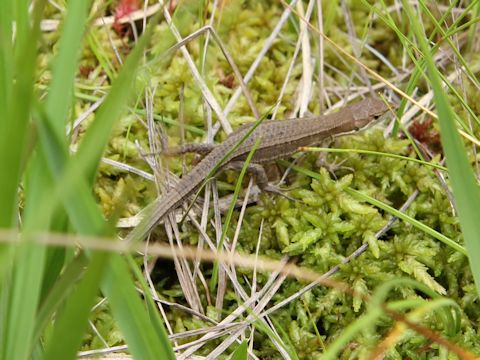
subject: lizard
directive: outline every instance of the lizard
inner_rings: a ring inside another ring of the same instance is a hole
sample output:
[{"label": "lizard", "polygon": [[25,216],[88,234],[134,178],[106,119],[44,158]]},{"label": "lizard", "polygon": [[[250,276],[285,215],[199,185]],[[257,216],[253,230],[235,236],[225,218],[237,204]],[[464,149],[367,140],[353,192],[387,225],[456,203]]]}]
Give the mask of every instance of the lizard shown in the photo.
[{"label": "lizard", "polygon": [[217,172],[228,167],[236,167],[244,161],[259,137],[260,141],[249,165],[250,170],[256,174],[256,181],[261,189],[274,192],[279,192],[276,188],[268,184],[268,180],[261,164],[291,155],[297,151],[299,147],[316,145],[329,138],[333,138],[362,130],[370,126],[393,106],[378,98],[369,97],[361,101],[347,106],[334,113],[320,116],[313,116],[283,120],[271,120],[262,122],[244,139],[253,124],[245,125],[233,132],[221,143],[210,148],[208,153],[190,172],[183,176],[177,185],[159,197],[144,210],[145,215],[140,222],[124,239],[128,242],[143,238],[151,231],[162,218],[177,208],[196,190],[203,184],[205,179],[217,168]]}]

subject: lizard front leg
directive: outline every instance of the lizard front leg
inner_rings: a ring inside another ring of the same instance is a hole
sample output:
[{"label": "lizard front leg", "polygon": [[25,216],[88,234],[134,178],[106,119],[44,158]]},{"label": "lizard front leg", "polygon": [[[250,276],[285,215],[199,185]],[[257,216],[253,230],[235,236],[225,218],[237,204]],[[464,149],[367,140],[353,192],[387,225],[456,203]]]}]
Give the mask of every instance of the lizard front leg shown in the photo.
[{"label": "lizard front leg", "polygon": [[206,155],[214,149],[216,145],[212,144],[202,143],[188,143],[190,144],[185,144],[181,146],[170,148],[165,149],[162,154],[170,156],[182,155],[188,153],[196,153],[202,155]]}]

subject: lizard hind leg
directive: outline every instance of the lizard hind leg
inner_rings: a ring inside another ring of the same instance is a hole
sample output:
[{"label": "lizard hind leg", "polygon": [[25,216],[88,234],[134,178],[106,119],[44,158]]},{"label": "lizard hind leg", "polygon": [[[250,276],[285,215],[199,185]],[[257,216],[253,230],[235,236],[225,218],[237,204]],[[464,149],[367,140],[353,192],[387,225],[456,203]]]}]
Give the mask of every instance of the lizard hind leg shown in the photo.
[{"label": "lizard hind leg", "polygon": [[[247,172],[255,176],[256,183],[262,191],[264,191],[285,197],[289,200],[295,201],[297,200],[287,195],[284,189],[270,183],[269,183],[267,175],[263,166],[259,164],[255,163],[250,163],[247,168]],[[232,161],[225,166],[225,169],[235,170],[238,171],[242,169],[244,165],[244,161]]]}]

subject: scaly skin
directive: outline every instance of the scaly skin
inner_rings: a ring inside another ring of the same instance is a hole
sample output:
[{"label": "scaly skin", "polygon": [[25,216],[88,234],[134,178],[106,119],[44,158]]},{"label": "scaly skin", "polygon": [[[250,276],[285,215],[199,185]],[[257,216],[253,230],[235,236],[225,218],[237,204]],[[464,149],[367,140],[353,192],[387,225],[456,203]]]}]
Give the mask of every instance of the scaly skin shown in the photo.
[{"label": "scaly skin", "polygon": [[[379,99],[375,98],[368,98],[356,103],[345,107],[335,113],[327,115],[283,120],[265,121],[258,126],[250,135],[224,162],[218,169],[219,170],[236,161],[244,161],[257,139],[262,138],[252,159],[252,163],[262,163],[288,156],[296,152],[299,147],[319,144],[326,138],[335,137],[358,131],[369,126],[373,122],[389,110],[389,106]],[[249,131],[249,127],[244,127],[234,132],[222,143],[215,146],[211,152],[186,175],[181,180],[177,186],[155,200],[148,208],[144,217],[137,227],[127,235],[126,241],[138,240],[142,238],[155,227],[158,222],[167,214],[181,205],[185,199],[197,189],[212,172],[224,157],[245,135]]]}]

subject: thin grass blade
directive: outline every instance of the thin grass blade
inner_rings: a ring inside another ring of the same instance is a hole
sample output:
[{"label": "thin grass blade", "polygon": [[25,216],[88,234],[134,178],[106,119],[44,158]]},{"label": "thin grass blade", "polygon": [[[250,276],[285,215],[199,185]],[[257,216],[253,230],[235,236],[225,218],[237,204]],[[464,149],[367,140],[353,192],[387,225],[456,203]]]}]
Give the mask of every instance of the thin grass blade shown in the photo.
[{"label": "thin grass blade", "polygon": [[430,84],[434,92],[434,99],[437,109],[440,126],[441,139],[449,172],[451,184],[457,207],[460,222],[477,290],[480,295],[480,239],[478,235],[480,231],[480,223],[478,213],[480,206],[480,194],[476,179],[468,159],[465,148],[458,134],[454,121],[454,112],[442,87],[440,76],[434,62],[427,40],[417,17],[414,13],[412,7],[408,1],[403,1],[405,10],[411,20],[411,24],[426,63]]}]

